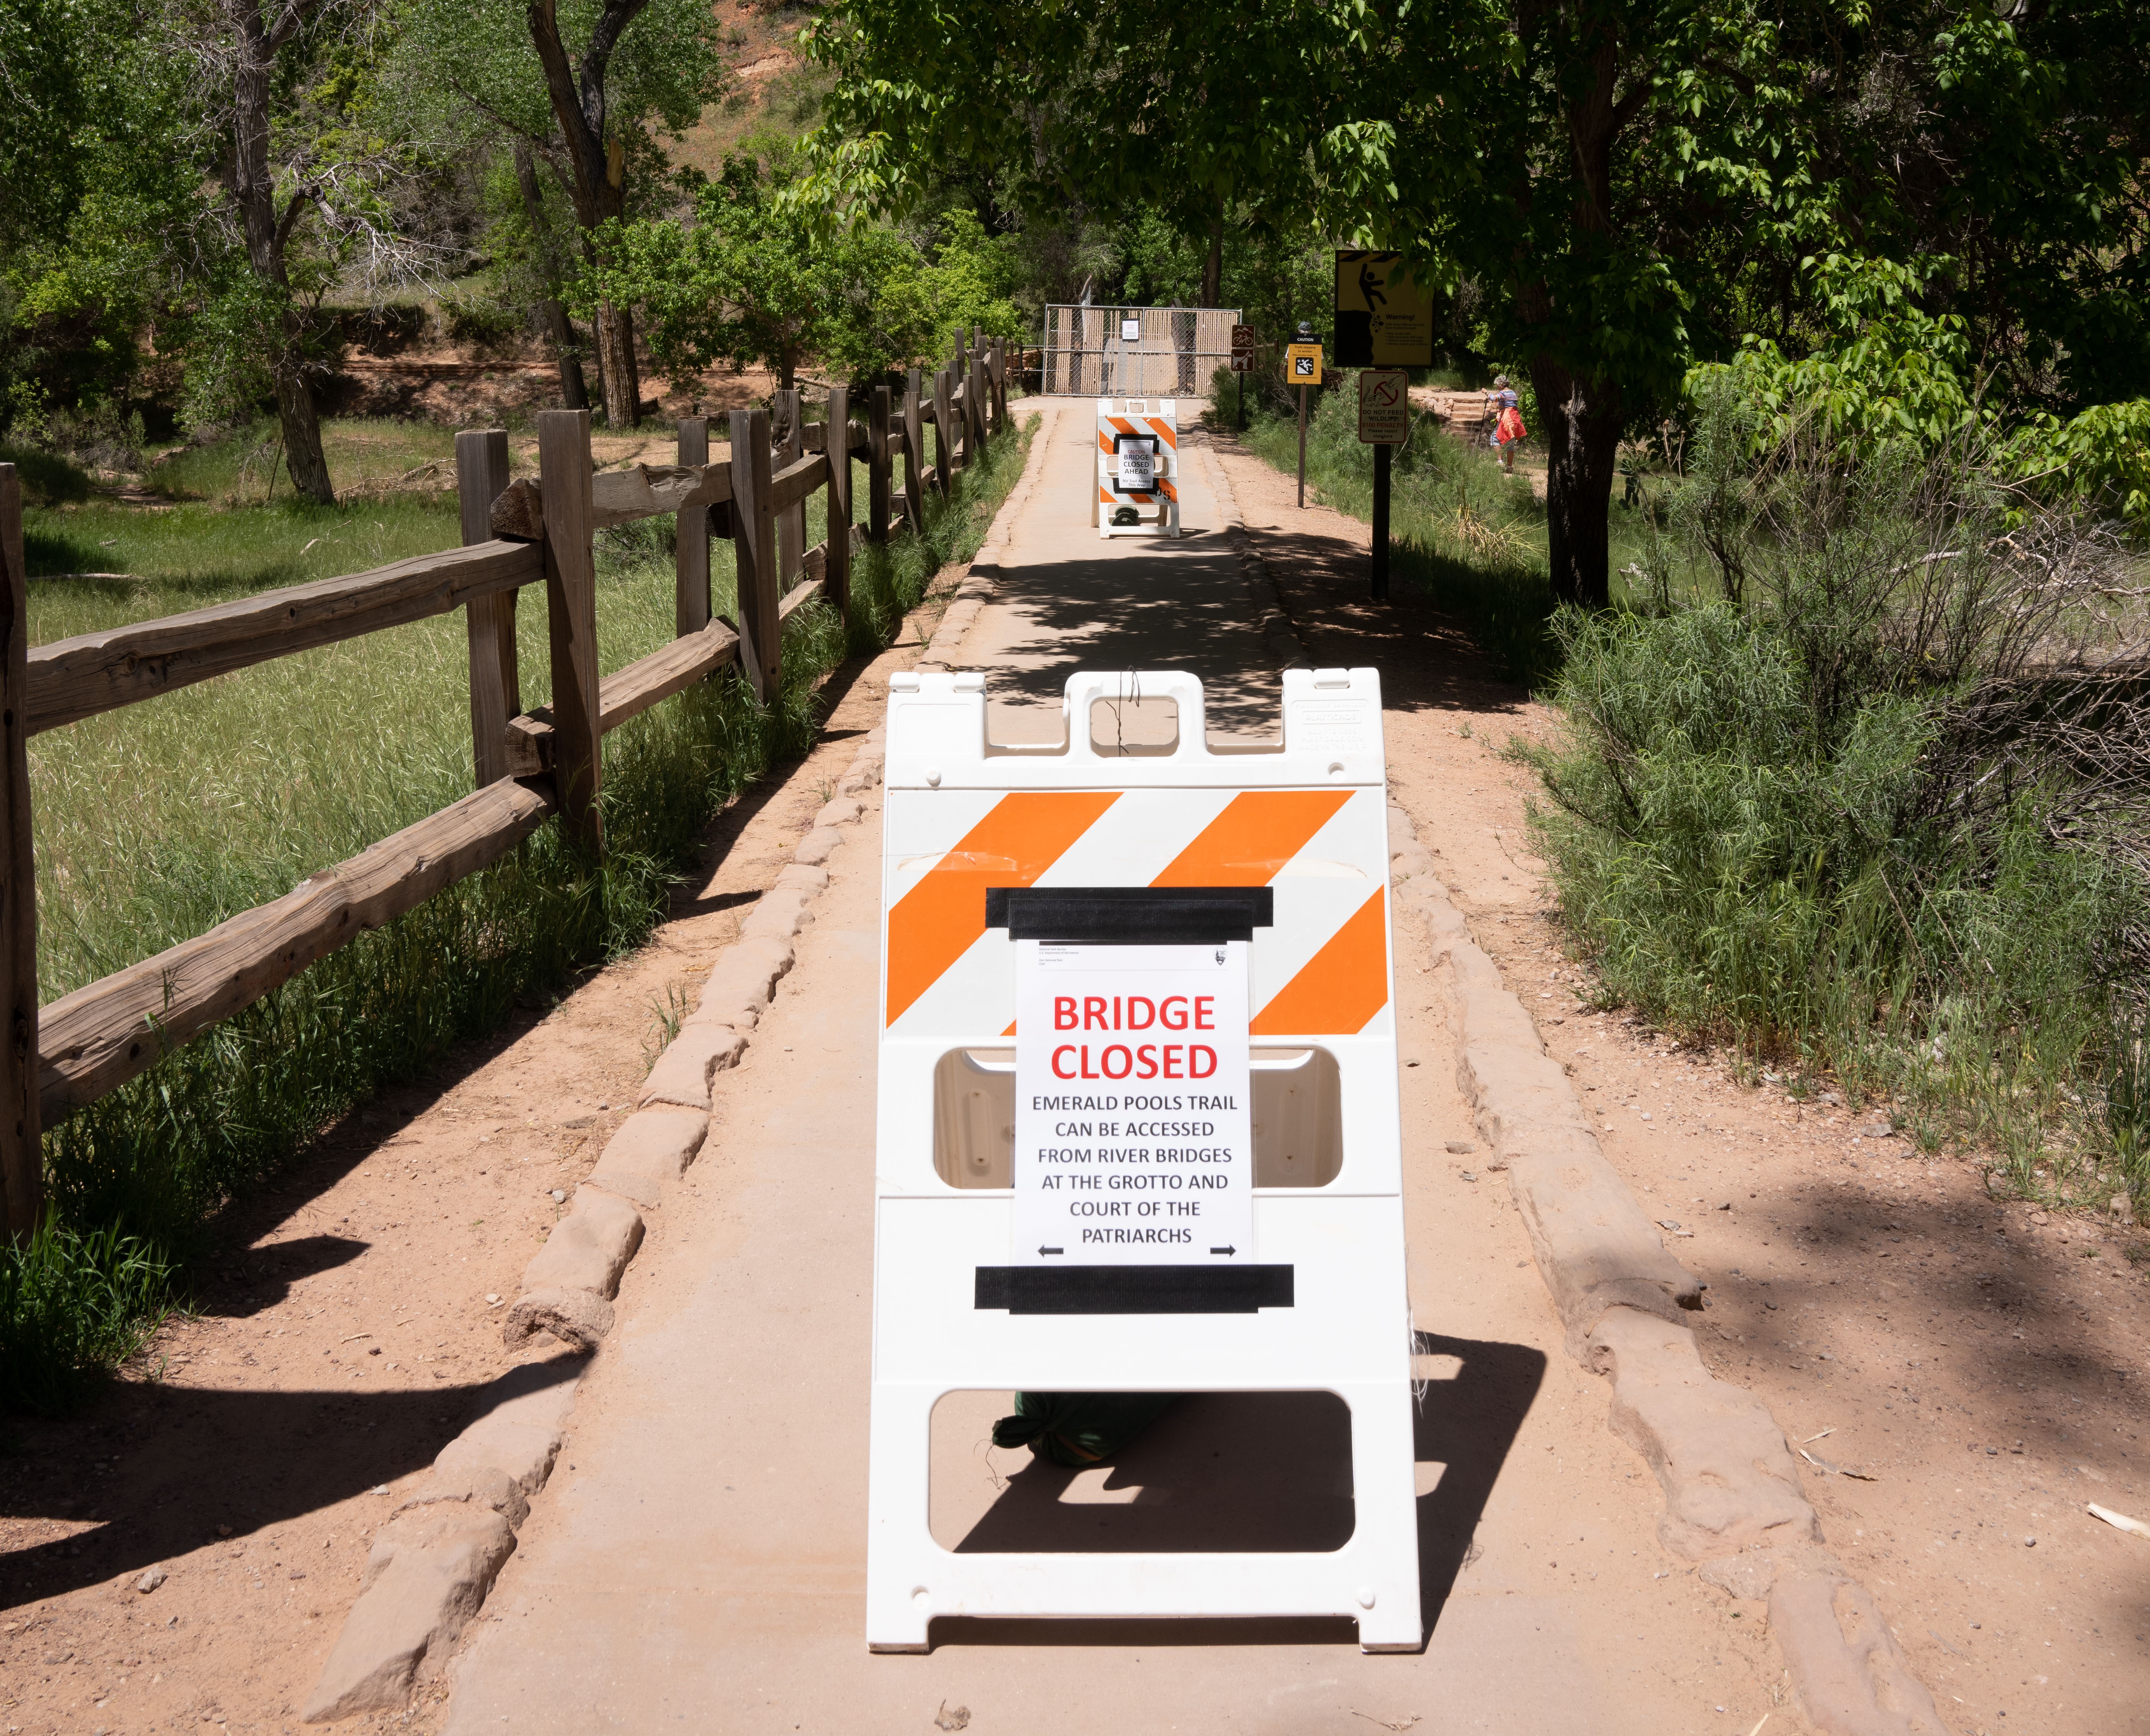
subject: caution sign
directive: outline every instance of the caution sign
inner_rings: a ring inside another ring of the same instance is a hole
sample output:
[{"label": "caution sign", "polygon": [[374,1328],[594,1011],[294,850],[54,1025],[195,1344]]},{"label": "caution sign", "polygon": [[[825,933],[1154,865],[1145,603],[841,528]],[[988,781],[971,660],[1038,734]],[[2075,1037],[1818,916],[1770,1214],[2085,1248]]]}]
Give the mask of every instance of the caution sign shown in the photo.
[{"label": "caution sign", "polygon": [[1095,945],[1026,940],[1017,942],[1016,1101],[1012,1260],[1015,1264],[1219,1264],[1253,1259],[1253,1160],[1249,1088],[1247,942],[1203,945]]},{"label": "caution sign", "polygon": [[1319,386],[1322,384],[1323,351],[1319,342],[1301,343],[1295,342],[1286,346],[1286,378],[1289,384],[1295,386]]},{"label": "caution sign", "polygon": [[1401,253],[1339,250],[1335,255],[1335,345],[1338,366],[1425,368],[1434,364],[1434,309],[1430,294],[1407,272]]},{"label": "caution sign", "polygon": [[1358,438],[1362,443],[1395,445],[1408,440],[1410,431],[1410,410],[1407,373],[1401,370],[1365,370],[1358,376]]},{"label": "caution sign", "polygon": [[1118,487],[1123,492],[1148,492],[1156,488],[1157,442],[1149,439],[1122,437],[1115,454],[1118,468]]}]

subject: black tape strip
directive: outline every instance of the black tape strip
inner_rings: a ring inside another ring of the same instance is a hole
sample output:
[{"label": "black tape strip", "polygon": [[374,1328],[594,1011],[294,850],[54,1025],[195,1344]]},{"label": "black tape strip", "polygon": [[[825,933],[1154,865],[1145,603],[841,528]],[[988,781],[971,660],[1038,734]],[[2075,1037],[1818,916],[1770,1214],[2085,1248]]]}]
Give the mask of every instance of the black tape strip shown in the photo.
[{"label": "black tape strip", "polygon": [[1231,1266],[1161,1265],[1107,1265],[977,1267],[974,1307],[979,1310],[1006,1310],[1013,1315],[1242,1314],[1295,1306],[1295,1268],[1289,1264],[1247,1264]]},{"label": "black tape strip", "polygon": [[987,888],[986,926],[1009,930],[1010,938],[1100,944],[1209,944],[1252,939],[1254,928],[1274,926],[1274,891],[1268,887],[1115,887]]}]

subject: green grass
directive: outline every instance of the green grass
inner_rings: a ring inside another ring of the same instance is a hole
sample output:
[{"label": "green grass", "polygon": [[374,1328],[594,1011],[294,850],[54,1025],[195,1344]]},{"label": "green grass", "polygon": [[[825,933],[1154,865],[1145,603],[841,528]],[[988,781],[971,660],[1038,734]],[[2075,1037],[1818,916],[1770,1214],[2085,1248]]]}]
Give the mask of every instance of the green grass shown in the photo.
[{"label": "green grass", "polygon": [[[143,479],[149,491],[174,500],[211,500],[225,504],[261,504],[291,496],[289,472],[283,468],[281,434],[275,420],[265,418],[202,446],[183,447],[154,463]],[[381,418],[328,420],[322,424],[322,444],[337,495],[373,494],[397,485],[413,471],[430,462],[438,462],[450,485],[455,431],[436,425]]]},{"label": "green grass", "polygon": [[62,1410],[76,1402],[98,1372],[117,1365],[137,1352],[168,1305],[173,1272],[169,1260],[143,1239],[124,1234],[117,1225],[78,1233],[51,1217],[28,1244],[0,1243],[0,1410]]},{"label": "green grass", "polygon": [[[46,1168],[58,1227],[35,1270],[75,1274],[12,1290],[10,1402],[46,1403],[125,1354],[124,1335],[63,1332],[38,1322],[108,1306],[97,1297],[146,1294],[149,1279],[89,1237],[122,1224],[140,1238],[144,1259],[184,1264],[220,1204],[289,1161],[321,1127],[386,1082],[421,1072],[449,1048],[647,938],[714,815],[745,785],[810,747],[819,720],[818,679],[850,652],[879,648],[943,561],[972,553],[1020,468],[1028,433],[1002,437],[944,506],[929,502],[926,539],[902,537],[855,563],[853,632],[819,603],[797,611],[786,625],[782,693],[762,709],[737,679],[722,674],[617,729],[604,742],[605,861],[593,866],[549,824],[507,859],[346,947],[46,1133]],[[472,787],[464,628],[454,614],[275,661],[35,738],[30,753],[38,858],[41,992],[48,1000],[201,931],[458,798]],[[32,638],[37,643],[243,594],[320,556],[302,542],[341,526],[371,564],[386,530],[357,506],[318,512],[278,505],[201,512],[221,556],[168,542],[169,566],[143,559],[129,584],[55,581],[32,587]],[[669,521],[651,521],[598,537],[598,618],[602,663],[608,671],[659,648],[672,636],[674,603]],[[543,591],[532,587],[517,613],[523,704],[548,694]],[[712,547],[714,606],[734,612],[730,547]],[[809,501],[807,541],[822,538],[825,494]],[[455,541],[447,514],[426,548]],[[101,1290],[83,1274],[124,1269]],[[854,465],[855,498],[865,499],[864,467]]]},{"label": "green grass", "polygon": [[[1503,677],[1529,687],[1543,683],[1555,666],[1557,648],[1547,626],[1553,608],[1547,574],[1544,513],[1525,479],[1506,475],[1491,452],[1462,444],[1424,416],[1416,417],[1411,438],[1391,459],[1390,568],[1392,588],[1422,599],[1461,620]],[[1340,389],[1318,395],[1307,432],[1307,476],[1310,497],[1343,512],[1371,521],[1373,450],[1356,438],[1355,404]],[[1250,405],[1244,443],[1276,469],[1295,474],[1298,464],[1297,417],[1276,404]],[[1227,426],[1236,408],[1235,390],[1220,371],[1214,413]]]},{"label": "green grass", "polygon": [[[1562,645],[1550,627],[1555,604],[1549,584],[1545,510],[1524,476],[1507,474],[1489,448],[1458,439],[1422,413],[1391,460],[1390,566],[1392,587],[1456,617],[1503,676],[1528,688],[1543,688],[1557,673]],[[1356,438],[1355,402],[1346,388],[1316,394],[1307,435],[1307,477],[1311,498],[1368,522],[1372,517],[1373,449]],[[1705,588],[1707,576],[1666,544],[1655,527],[1663,521],[1661,478],[1648,480],[1642,505],[1632,508],[1616,495],[1609,511],[1611,588],[1616,606],[1625,606],[1637,593],[1634,576],[1644,563],[1683,591]],[[1264,394],[1259,406],[1250,396],[1244,444],[1279,471],[1295,474],[1299,462],[1296,410]],[[1220,370],[1213,382],[1212,416],[1219,426],[1236,427],[1237,387],[1229,372]],[[1461,374],[1436,371],[1426,376],[1436,385],[1465,384]]]}]

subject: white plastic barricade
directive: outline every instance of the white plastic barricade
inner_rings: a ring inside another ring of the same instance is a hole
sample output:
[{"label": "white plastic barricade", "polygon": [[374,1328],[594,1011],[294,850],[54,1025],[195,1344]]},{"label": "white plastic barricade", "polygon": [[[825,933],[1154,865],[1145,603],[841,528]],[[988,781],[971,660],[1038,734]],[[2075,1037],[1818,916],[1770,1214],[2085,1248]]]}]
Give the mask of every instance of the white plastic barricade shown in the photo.
[{"label": "white plastic barricade", "polygon": [[[1090,510],[1101,537],[1159,533],[1175,537],[1180,534],[1179,467],[1175,400],[1097,399],[1098,465]],[[1134,514],[1131,522],[1114,523],[1115,517]]]},{"label": "white plastic barricade", "polygon": [[[1077,674],[1066,684],[1064,745],[991,745],[982,674],[914,673],[892,678],[887,727],[867,1636],[875,1650],[923,1649],[933,1616],[1350,1616],[1367,1651],[1421,1644],[1411,1374],[1388,899],[1385,760],[1375,671],[1284,671],[1281,749],[1210,752],[1200,682],[1185,673]],[[1341,1547],[1315,1552],[982,1553],[944,1548],[928,1530],[930,1417],[949,1392],[1329,1392],[1349,1405],[1353,1530]],[[1093,744],[1093,706],[1136,696],[1177,704],[1176,740],[1122,754]]]}]

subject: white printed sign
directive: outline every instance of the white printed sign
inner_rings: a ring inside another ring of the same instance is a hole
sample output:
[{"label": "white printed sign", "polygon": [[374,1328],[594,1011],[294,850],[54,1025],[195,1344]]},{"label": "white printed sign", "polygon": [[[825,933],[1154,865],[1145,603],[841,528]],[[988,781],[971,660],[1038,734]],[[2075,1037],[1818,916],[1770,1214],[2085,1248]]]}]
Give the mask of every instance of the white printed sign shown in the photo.
[{"label": "white printed sign", "polygon": [[1025,940],[1017,943],[1017,1007],[1012,1262],[1020,1264],[1216,1264],[1253,1260],[1253,1163],[1249,1071],[1248,949],[1243,941],[1204,946],[1079,945]]},{"label": "white printed sign", "polygon": [[1148,492],[1154,488],[1157,458],[1154,442],[1145,440],[1123,440],[1118,448],[1118,487],[1124,492]]}]

